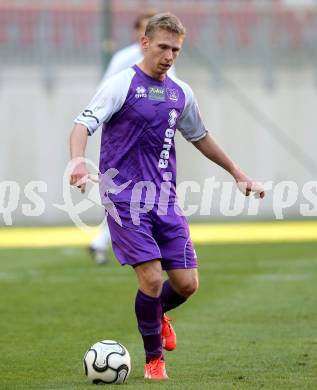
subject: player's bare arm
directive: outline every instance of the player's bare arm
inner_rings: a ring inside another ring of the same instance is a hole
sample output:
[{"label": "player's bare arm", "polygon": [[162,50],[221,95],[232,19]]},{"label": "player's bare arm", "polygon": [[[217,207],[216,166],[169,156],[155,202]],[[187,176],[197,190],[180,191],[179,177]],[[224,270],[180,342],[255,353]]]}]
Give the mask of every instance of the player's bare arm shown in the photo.
[{"label": "player's bare arm", "polygon": [[263,187],[245,174],[234,162],[217,143],[210,134],[206,134],[206,136],[198,141],[193,143],[196,148],[210,160],[223,168],[229,173],[231,174],[237,183],[238,187],[243,194],[249,196],[251,192],[254,192],[257,197],[263,198],[265,194]]},{"label": "player's bare arm", "polygon": [[[83,194],[84,193],[87,179],[89,174],[84,161],[85,152],[87,141],[88,135],[87,131],[87,127],[81,124],[76,124],[73,129],[70,136],[70,152],[71,160],[75,162],[71,172],[70,179],[70,184],[78,186]],[[79,159],[83,159],[83,161],[79,161]]]}]

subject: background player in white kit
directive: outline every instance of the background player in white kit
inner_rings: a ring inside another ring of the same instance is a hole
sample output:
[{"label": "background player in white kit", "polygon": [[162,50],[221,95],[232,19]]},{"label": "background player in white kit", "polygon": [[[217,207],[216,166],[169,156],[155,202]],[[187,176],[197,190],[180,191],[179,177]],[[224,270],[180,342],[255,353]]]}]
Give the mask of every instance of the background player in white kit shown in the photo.
[{"label": "background player in white kit", "polygon": [[[138,16],[134,23],[134,27],[136,39],[136,42],[120,50],[113,55],[100,84],[101,85],[110,77],[120,72],[141,61],[143,57],[143,55],[140,44],[140,39],[144,34],[146,26],[150,18],[155,15],[155,12],[149,11]],[[94,240],[90,243],[89,250],[97,264],[104,264],[108,262],[107,251],[109,248],[111,243],[110,238],[110,231],[106,223]],[[175,75],[175,69],[173,65],[168,73],[171,75]]]}]

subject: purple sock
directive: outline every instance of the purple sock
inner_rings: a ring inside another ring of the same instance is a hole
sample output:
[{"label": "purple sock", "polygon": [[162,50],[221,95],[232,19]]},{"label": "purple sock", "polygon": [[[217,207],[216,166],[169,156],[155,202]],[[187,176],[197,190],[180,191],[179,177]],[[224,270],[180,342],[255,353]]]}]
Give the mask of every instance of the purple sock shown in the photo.
[{"label": "purple sock", "polygon": [[162,307],[163,313],[175,308],[183,303],[188,299],[184,297],[175,292],[171,286],[169,280],[167,279],[163,284],[163,286],[161,296]]},{"label": "purple sock", "polygon": [[152,358],[156,358],[162,355],[161,326],[162,309],[161,300],[160,296],[157,298],[146,295],[142,291],[138,290],[136,297],[135,304],[135,310],[138,324],[138,328],[142,336],[143,340],[146,357],[147,364]]}]

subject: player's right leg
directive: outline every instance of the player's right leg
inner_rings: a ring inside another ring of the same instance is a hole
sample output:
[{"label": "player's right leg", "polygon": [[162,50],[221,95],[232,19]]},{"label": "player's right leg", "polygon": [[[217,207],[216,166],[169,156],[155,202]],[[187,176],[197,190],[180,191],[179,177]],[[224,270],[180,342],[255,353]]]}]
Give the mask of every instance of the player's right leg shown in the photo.
[{"label": "player's right leg", "polygon": [[135,306],[135,310],[138,323],[138,327],[143,339],[144,346],[146,357],[146,363],[144,369],[144,378],[152,380],[163,380],[168,379],[165,368],[165,363],[162,351],[161,326],[162,308],[160,295],[162,290],[162,270],[160,260],[152,260],[140,264],[134,267],[139,283],[139,289],[136,297]]},{"label": "player's right leg", "polygon": [[129,204],[117,203],[116,208],[121,220],[121,225],[108,215],[108,225],[111,233],[112,247],[116,257],[122,265],[127,264],[134,268],[139,282],[139,289],[136,296],[135,305],[135,309],[138,325],[143,341],[146,355],[145,378],[156,380],[162,380],[167,379],[164,358],[162,352],[161,327],[162,307],[160,294],[162,289],[162,269],[160,260],[161,254],[159,247],[152,234],[152,218],[147,214],[141,214],[140,226],[135,226],[131,221],[131,217],[129,211]]}]

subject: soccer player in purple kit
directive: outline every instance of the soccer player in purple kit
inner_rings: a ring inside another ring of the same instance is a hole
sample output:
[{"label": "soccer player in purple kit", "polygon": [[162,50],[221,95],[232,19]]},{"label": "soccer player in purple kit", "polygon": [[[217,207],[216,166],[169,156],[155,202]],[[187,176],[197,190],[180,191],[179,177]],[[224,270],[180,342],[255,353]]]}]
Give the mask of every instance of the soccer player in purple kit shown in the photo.
[{"label": "soccer player in purple kit", "polygon": [[[190,238],[188,224],[177,205],[176,194],[176,160],[174,138],[176,129],[206,157],[226,170],[232,175],[241,191],[247,196],[253,191],[257,197],[265,197],[263,188],[246,175],[242,171],[221,148],[207,131],[201,119],[196,100],[190,87],[185,83],[166,73],[179,54],[185,37],[185,29],[177,17],[169,13],[155,15],[148,23],[141,43],[144,56],[142,62],[108,79],[98,91],[88,106],[76,119],[70,140],[71,159],[84,157],[87,138],[103,123],[100,157],[101,196],[108,213],[108,221],[114,252],[120,263],[132,265],[136,274],[139,288],[135,300],[135,309],[139,330],[143,339],[146,362],[144,369],[144,378],[151,380],[167,380],[163,350],[173,350],[176,346],[176,334],[165,313],[184,303],[198,288],[197,258]],[[89,174],[84,162],[73,166],[69,184],[78,186],[84,193]],[[168,278],[163,282],[162,270],[166,271]]]}]

